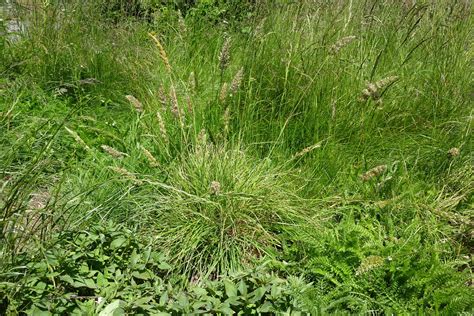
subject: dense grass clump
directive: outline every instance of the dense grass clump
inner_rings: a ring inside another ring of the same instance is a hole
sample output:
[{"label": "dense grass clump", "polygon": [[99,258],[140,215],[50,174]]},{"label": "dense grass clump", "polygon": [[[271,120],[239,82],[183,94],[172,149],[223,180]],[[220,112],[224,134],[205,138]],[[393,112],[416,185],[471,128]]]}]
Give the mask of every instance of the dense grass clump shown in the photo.
[{"label": "dense grass clump", "polygon": [[0,314],[109,314],[258,313],[363,314],[470,314],[474,303],[472,275],[473,201],[472,110],[474,85],[472,73],[474,55],[472,6],[466,1],[241,1],[15,1],[1,7],[0,35]]},{"label": "dense grass clump", "polygon": [[234,270],[253,257],[260,257],[265,254],[266,248],[278,245],[278,233],[286,228],[293,227],[301,220],[303,213],[300,206],[295,202],[298,198],[292,184],[287,182],[284,171],[271,165],[269,160],[257,160],[251,157],[245,151],[236,149],[226,150],[225,148],[202,144],[194,150],[172,165],[168,180],[172,187],[168,187],[157,200],[156,229],[158,236],[158,243],[170,251],[170,255],[182,262],[186,270],[194,274],[223,273]]}]

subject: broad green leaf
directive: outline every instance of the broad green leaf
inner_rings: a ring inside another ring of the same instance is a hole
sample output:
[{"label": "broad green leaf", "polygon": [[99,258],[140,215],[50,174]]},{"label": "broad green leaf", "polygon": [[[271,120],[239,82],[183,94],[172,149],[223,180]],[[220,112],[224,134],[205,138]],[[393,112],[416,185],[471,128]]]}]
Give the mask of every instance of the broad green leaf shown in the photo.
[{"label": "broad green leaf", "polygon": [[263,297],[265,295],[266,289],[265,287],[260,287],[253,291],[254,292],[250,293],[251,297],[250,301],[253,303],[256,303],[260,301]]},{"label": "broad green leaf", "polygon": [[118,237],[111,242],[110,247],[112,249],[116,249],[122,247],[127,241],[127,239],[121,236],[119,237]]},{"label": "broad green leaf", "polygon": [[224,280],[225,291],[227,296],[230,297],[236,297],[237,295],[237,288],[232,282],[228,280]]},{"label": "broad green leaf", "polygon": [[120,300],[116,300],[106,306],[99,314],[99,316],[116,316],[125,315],[125,313],[122,307],[123,307],[124,303]]}]

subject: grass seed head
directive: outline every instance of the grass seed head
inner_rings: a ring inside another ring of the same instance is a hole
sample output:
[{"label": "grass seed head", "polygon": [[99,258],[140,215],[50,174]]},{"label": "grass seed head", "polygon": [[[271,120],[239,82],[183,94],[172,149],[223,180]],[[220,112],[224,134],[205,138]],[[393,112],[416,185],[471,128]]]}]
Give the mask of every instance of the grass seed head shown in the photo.
[{"label": "grass seed head", "polygon": [[194,71],[192,71],[189,76],[188,80],[188,84],[189,90],[193,93],[197,92],[196,91],[196,87],[197,85],[196,83],[196,79]]},{"label": "grass seed head", "polygon": [[178,102],[176,91],[176,90],[173,84],[170,89],[171,107],[171,112],[176,118],[180,118],[181,115]]},{"label": "grass seed head", "polygon": [[360,177],[363,181],[367,181],[384,173],[387,169],[387,165],[379,165],[369,170],[360,176]]},{"label": "grass seed head", "polygon": [[132,105],[138,113],[142,113],[143,111],[143,106],[141,102],[133,96],[131,95],[126,95],[126,98]]},{"label": "grass seed head", "polygon": [[160,132],[162,138],[165,143],[169,143],[168,135],[167,132],[165,123],[160,113],[158,111],[157,113],[157,118],[159,126]]},{"label": "grass seed head", "polygon": [[386,87],[398,80],[399,76],[389,76],[378,81],[371,83],[366,84],[366,88],[362,90],[362,93],[360,97],[360,101],[366,101],[370,99],[370,98],[374,100],[375,101],[379,100],[381,95],[381,90]]},{"label": "grass seed head", "polygon": [[154,41],[158,49],[160,57],[162,60],[169,74],[171,74],[171,67],[165,50],[163,46],[157,37],[157,36],[151,33],[149,33],[149,35]]},{"label": "grass seed head", "polygon": [[210,191],[212,195],[219,195],[219,194],[221,190],[221,186],[220,182],[216,181],[212,181],[210,185]]},{"label": "grass seed head", "polygon": [[155,157],[144,147],[142,145],[142,150],[149,163],[150,166],[153,167],[157,167],[159,164]]},{"label": "grass seed head", "polygon": [[227,134],[229,130],[230,120],[230,109],[228,106],[225,111],[223,116],[224,126],[224,132]]},{"label": "grass seed head", "polygon": [[226,70],[229,65],[230,61],[230,49],[231,41],[230,37],[226,36],[224,40],[224,43],[221,50],[219,54],[219,66],[222,72]]},{"label": "grass seed head", "polygon": [[121,175],[128,179],[137,184],[142,184],[142,181],[137,178],[134,174],[126,169],[121,167],[117,167],[113,166],[114,167],[108,167],[112,170],[120,175]]},{"label": "grass seed head", "polygon": [[228,83],[224,82],[221,88],[219,96],[219,100],[223,103],[226,99],[228,94]]},{"label": "grass seed head", "polygon": [[185,34],[187,31],[186,24],[183,16],[181,10],[178,10],[178,23],[179,29],[181,33],[181,34]]},{"label": "grass seed head", "polygon": [[161,84],[158,90],[158,95],[159,101],[163,108],[166,109],[168,105],[168,97],[165,92],[164,88]]},{"label": "grass seed head", "polygon": [[235,75],[231,83],[230,92],[233,94],[235,94],[238,90],[240,87],[243,77],[243,67],[241,67]]},{"label": "grass seed head", "polygon": [[351,35],[351,36],[344,37],[340,39],[334,44],[330,47],[330,50],[332,54],[336,54],[343,48],[348,45],[357,38],[356,37],[356,36]]},{"label": "grass seed head", "polygon": [[303,156],[312,151],[316,149],[321,147],[322,146],[322,142],[320,142],[318,143],[305,148],[301,151],[295,154],[294,157],[297,158]]},{"label": "grass seed head", "polygon": [[89,152],[90,148],[82,139],[76,132],[72,130],[65,126],[66,131],[74,138],[77,143],[78,143],[87,150],[88,150]]},{"label": "grass seed head", "polygon": [[114,158],[120,159],[126,156],[128,156],[127,154],[119,151],[114,148],[104,144],[105,145],[101,145],[101,148],[107,153]]},{"label": "grass seed head", "polygon": [[460,149],[456,147],[452,147],[454,148],[449,149],[448,154],[448,156],[452,158],[456,157],[460,155]]}]

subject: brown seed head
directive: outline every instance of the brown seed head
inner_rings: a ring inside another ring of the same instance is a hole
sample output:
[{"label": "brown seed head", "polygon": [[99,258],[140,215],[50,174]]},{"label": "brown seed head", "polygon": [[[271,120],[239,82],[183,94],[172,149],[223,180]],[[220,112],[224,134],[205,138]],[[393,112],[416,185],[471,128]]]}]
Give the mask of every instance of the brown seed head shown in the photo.
[{"label": "brown seed head", "polygon": [[222,103],[226,100],[228,93],[228,83],[224,82],[221,88],[221,89],[219,97],[219,99]]},{"label": "brown seed head", "polygon": [[369,170],[360,176],[360,177],[363,181],[367,181],[382,174],[383,173],[387,170],[387,165],[379,165]]},{"label": "brown seed head", "polygon": [[241,84],[243,77],[243,68],[244,67],[240,68],[234,77],[231,83],[231,87],[230,90],[232,94],[235,94],[238,90]]},{"label": "brown seed head", "polygon": [[452,147],[454,148],[449,149],[448,153],[449,157],[453,158],[459,156],[460,154],[460,149],[456,147]]},{"label": "brown seed head", "polygon": [[336,54],[344,47],[348,45],[357,38],[355,37],[357,36],[348,36],[340,39],[334,44],[330,47],[330,50],[332,54]]},{"label": "brown seed head", "polygon": [[229,66],[230,60],[230,47],[231,41],[230,37],[226,37],[224,40],[224,43],[220,52],[219,57],[219,66],[222,72],[223,71]]},{"label": "brown seed head", "polygon": [[148,161],[151,167],[157,167],[159,164],[155,157],[144,147],[142,145],[142,150]]},{"label": "brown seed head", "polygon": [[305,148],[301,151],[295,154],[294,156],[295,158],[300,157],[316,149],[321,147],[322,143],[323,142],[320,142],[318,143]]},{"label": "brown seed head", "polygon": [[154,41],[158,49],[160,57],[162,60],[169,74],[170,73],[171,75],[171,67],[165,50],[158,38],[153,34],[151,33],[149,33],[149,35]]},{"label": "brown seed head", "polygon": [[221,188],[221,184],[217,181],[212,181],[210,185],[210,190],[211,194],[215,195],[219,195]]},{"label": "brown seed head", "polygon": [[133,96],[131,95],[126,95],[126,98],[132,105],[138,113],[142,113],[143,111],[143,106],[141,102]]},{"label": "brown seed head", "polygon": [[90,149],[90,148],[82,139],[76,132],[72,130],[65,126],[66,131],[75,139],[75,141],[85,148],[85,149],[89,151]]},{"label": "brown seed head", "polygon": [[159,102],[161,103],[162,107],[166,109],[168,105],[168,96],[166,94],[164,89],[162,85],[161,84],[158,90],[158,94]]},{"label": "brown seed head", "polygon": [[128,156],[127,154],[119,151],[107,145],[101,145],[101,148],[107,153],[111,156],[115,158],[120,159],[126,156]]},{"label": "brown seed head", "polygon": [[160,131],[163,141],[167,144],[169,141],[166,128],[165,123],[160,113],[158,111],[157,113],[157,117]]}]

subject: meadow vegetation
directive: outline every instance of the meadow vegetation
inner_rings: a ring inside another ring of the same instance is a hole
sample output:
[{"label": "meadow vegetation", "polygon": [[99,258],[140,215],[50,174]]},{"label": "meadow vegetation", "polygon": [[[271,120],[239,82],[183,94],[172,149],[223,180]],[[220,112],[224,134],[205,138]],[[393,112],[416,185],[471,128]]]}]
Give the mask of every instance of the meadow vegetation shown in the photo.
[{"label": "meadow vegetation", "polygon": [[[474,173],[472,149],[474,22],[470,1],[314,0],[288,1],[105,1],[20,1],[3,10],[0,33],[0,315],[73,315],[286,314],[472,314],[474,304],[473,277],[473,207]],[[21,22],[19,30],[9,27],[15,20]]]}]

